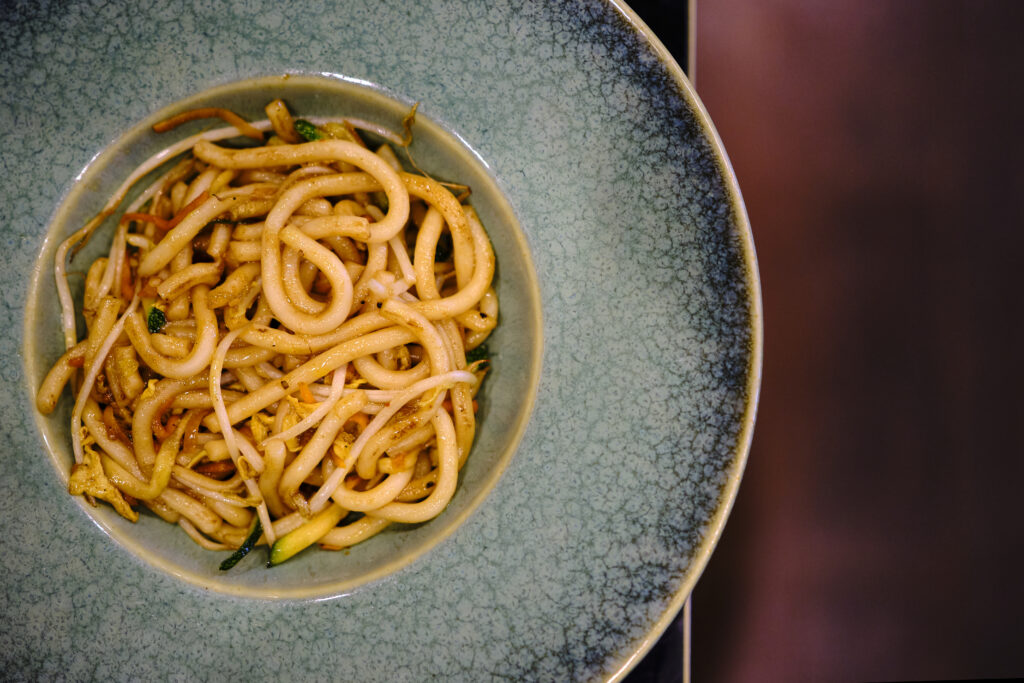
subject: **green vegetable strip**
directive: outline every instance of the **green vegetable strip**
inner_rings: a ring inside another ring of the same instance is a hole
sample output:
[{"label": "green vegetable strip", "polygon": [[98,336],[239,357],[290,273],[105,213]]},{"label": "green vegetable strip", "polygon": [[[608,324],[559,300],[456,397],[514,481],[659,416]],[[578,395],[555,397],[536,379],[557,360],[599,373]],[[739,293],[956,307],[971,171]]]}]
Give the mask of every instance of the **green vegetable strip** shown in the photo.
[{"label": "green vegetable strip", "polygon": [[254,523],[253,528],[249,535],[238,549],[229,557],[220,564],[220,571],[227,571],[231,569],[253,549],[263,532],[262,525],[258,517]]},{"label": "green vegetable strip", "polygon": [[303,119],[295,119],[294,124],[295,130],[307,141],[313,141],[326,138],[326,134],[310,122]]},{"label": "green vegetable strip", "polygon": [[488,349],[486,344],[481,344],[475,348],[466,352],[466,357],[467,363],[472,363],[481,360],[489,359]]},{"label": "green vegetable strip", "polygon": [[348,512],[338,504],[332,504],[301,526],[277,539],[271,550],[270,559],[270,565],[276,565],[281,563],[300,552],[320,539],[338,523]]}]

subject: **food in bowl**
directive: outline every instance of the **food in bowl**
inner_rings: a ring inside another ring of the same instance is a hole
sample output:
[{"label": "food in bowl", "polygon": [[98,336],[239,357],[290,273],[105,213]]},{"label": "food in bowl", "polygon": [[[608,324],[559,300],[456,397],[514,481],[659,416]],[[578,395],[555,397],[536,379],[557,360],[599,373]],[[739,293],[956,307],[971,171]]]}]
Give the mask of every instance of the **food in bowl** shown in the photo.
[{"label": "food in bowl", "polygon": [[[267,105],[267,121],[251,123],[222,108],[192,109],[153,126],[160,134],[196,118],[221,118],[228,124],[175,142],[136,168],[95,218],[64,241],[57,251],[55,270],[66,350],[48,372],[37,393],[37,408],[51,414],[69,384],[72,389],[71,435],[74,458],[68,491],[110,504],[121,516],[135,520],[140,506],[179,526],[203,548],[235,551],[221,566],[227,570],[260,541],[271,546],[270,564],[280,563],[313,544],[336,549],[358,544],[395,522],[418,523],[437,517],[451,499],[475,436],[475,396],[489,368],[484,343],[498,321],[498,300],[492,287],[496,259],[488,237],[468,199],[470,189],[404,170],[394,149],[408,147],[415,118],[415,106],[398,134],[366,120],[295,119],[282,99]],[[109,251],[88,266],[80,310],[87,329],[79,339],[75,305],[67,279],[67,259],[111,216],[118,222]],[[149,185],[120,212],[124,199],[145,177]]]}]

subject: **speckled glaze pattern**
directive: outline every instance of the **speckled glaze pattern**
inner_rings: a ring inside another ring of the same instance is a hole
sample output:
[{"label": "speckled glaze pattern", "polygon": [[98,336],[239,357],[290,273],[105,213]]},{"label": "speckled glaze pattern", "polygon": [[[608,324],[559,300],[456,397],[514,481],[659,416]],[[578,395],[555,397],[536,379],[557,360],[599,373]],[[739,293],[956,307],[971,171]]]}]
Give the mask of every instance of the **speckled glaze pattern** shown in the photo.
[{"label": "speckled glaze pattern", "polygon": [[[593,2],[248,2],[17,2],[0,16],[0,169],[0,313],[6,322],[0,335],[0,528],[3,616],[0,622],[0,662],[6,678],[326,680],[588,680],[619,678],[662,631],[704,567],[732,504],[749,446],[760,376],[760,297],[749,225],[724,152],[690,86],[625,6]],[[124,130],[164,106],[219,83],[284,72],[340,74],[422,102],[423,112],[456,133],[485,160],[526,234],[541,288],[545,349],[536,408],[519,448],[494,490],[452,535],[400,571],[330,600],[253,600],[209,592],[155,568],[112,542],[65,492],[36,429],[22,355],[27,287],[49,220],[83,168]]]}]

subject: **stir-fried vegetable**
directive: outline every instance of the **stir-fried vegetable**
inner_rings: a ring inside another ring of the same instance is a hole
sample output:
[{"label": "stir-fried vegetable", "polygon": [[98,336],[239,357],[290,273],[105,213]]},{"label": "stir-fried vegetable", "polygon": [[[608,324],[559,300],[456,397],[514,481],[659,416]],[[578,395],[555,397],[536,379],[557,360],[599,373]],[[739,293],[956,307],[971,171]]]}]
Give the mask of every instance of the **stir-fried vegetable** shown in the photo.
[{"label": "stir-fried vegetable", "polygon": [[313,141],[327,138],[326,134],[313,124],[306,120],[297,118],[294,122],[295,131],[307,141]]},{"label": "stir-fried vegetable", "polygon": [[489,357],[488,349],[486,344],[481,344],[475,348],[467,351],[466,356],[467,363],[471,364],[481,360],[487,360]]},{"label": "stir-fried vegetable", "polygon": [[280,564],[313,544],[337,524],[347,513],[342,507],[336,504],[332,504],[301,526],[277,539],[272,548],[269,562],[271,566]]},{"label": "stir-fried vegetable", "polygon": [[147,326],[150,334],[155,334],[161,331],[166,324],[166,315],[162,310],[154,305],[149,308],[147,316]]},{"label": "stir-fried vegetable", "polygon": [[262,524],[258,518],[256,518],[251,532],[239,548],[229,557],[222,562],[220,566],[220,571],[227,571],[231,569],[253,549],[263,532]]}]

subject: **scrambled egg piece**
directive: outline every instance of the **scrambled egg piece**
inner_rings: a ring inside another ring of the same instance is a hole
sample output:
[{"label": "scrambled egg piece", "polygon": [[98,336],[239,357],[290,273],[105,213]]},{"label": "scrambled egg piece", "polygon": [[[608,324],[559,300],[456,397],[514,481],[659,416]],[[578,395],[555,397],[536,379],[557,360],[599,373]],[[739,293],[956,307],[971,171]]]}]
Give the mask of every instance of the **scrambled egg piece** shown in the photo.
[{"label": "scrambled egg piece", "polygon": [[119,514],[133,522],[138,521],[138,513],[130,507],[120,492],[109,480],[103,470],[99,454],[89,446],[84,446],[83,462],[72,467],[68,488],[71,495],[90,495],[96,498],[110,503]]},{"label": "scrambled egg piece", "polygon": [[[250,420],[250,429],[256,442],[260,443],[269,437],[271,428],[276,418],[257,412]],[[289,429],[300,421],[300,417],[295,412],[299,412],[304,418],[315,406],[306,411],[300,410],[299,406],[308,406],[289,396],[287,398],[293,405],[294,411],[285,416],[282,426],[282,431]],[[302,447],[297,438],[293,437],[284,442],[286,447],[290,452],[299,452]]]},{"label": "scrambled egg piece", "polygon": [[155,395],[156,391],[156,386],[159,381],[155,379],[151,379],[147,384],[147,386],[138,399],[141,401],[148,399]]}]

